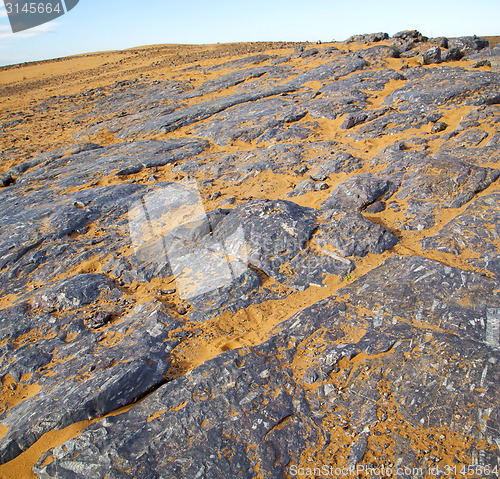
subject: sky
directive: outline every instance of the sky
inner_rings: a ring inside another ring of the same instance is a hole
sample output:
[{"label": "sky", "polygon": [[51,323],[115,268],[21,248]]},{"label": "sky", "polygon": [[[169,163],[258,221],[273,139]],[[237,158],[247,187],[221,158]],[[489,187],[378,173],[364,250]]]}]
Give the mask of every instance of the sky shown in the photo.
[{"label": "sky", "polygon": [[249,41],[341,41],[353,34],[383,31],[392,34],[405,29],[416,29],[427,36],[500,35],[500,0],[420,0],[416,1],[372,0],[286,0],[211,0],[192,0],[188,1],[154,0],[139,2],[135,0],[80,0],[77,6],[67,13],[53,21],[23,32],[12,34],[4,5],[0,3],[0,66],[23,62],[56,58],[71,55],[98,51],[117,50],[153,44],[177,43],[186,44],[204,44]]}]

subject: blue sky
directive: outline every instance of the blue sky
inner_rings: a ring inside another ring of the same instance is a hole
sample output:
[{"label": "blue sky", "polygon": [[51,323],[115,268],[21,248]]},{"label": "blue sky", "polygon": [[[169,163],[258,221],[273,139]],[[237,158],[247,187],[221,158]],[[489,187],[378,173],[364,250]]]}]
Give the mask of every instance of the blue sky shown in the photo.
[{"label": "blue sky", "polygon": [[191,44],[248,41],[320,41],[343,40],[352,34],[382,31],[392,34],[400,30],[416,28],[427,36],[491,35],[499,34],[500,0],[421,0],[417,1],[371,0],[311,0],[307,1],[289,0],[218,1],[196,0],[187,1],[153,0],[142,2],[127,0],[81,0],[74,9],[54,21],[24,32],[12,34],[4,5],[0,5],[0,65],[54,58],[81,53],[121,49],[151,44],[174,43],[187,43]]}]

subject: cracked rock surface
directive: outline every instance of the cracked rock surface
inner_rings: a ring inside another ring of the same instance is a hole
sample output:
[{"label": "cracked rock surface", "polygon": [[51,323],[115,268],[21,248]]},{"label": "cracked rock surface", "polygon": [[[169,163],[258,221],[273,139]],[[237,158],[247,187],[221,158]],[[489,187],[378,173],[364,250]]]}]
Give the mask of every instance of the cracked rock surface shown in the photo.
[{"label": "cracked rock surface", "polygon": [[385,32],[352,36],[344,43],[322,45],[273,43],[202,46],[157,46],[89,56],[82,70],[61,69],[41,81],[46,64],[32,65],[38,75],[18,82],[9,66],[0,72],[5,107],[0,114],[0,477],[79,478],[289,478],[294,467],[435,467],[478,464],[487,478],[500,466],[499,352],[500,348],[500,92],[499,48],[478,37],[427,38],[414,29],[388,36]]}]

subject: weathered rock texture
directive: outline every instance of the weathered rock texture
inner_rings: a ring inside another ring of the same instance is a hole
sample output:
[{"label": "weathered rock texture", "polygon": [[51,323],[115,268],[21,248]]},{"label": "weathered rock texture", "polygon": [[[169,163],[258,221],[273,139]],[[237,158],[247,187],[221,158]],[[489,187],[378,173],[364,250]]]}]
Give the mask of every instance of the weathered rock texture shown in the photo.
[{"label": "weathered rock texture", "polygon": [[[0,459],[0,475],[9,473],[9,464],[46,434],[89,419],[68,442],[48,444],[32,471],[40,478],[279,478],[295,476],[296,469],[357,467],[357,477],[374,477],[366,468],[422,468],[414,477],[446,477],[445,468],[459,468],[454,477],[471,477],[460,469],[474,464],[474,477],[495,477],[500,458],[500,412],[497,388],[500,377],[500,186],[500,74],[495,64],[499,48],[478,37],[428,39],[414,29],[389,36],[384,33],[352,36],[345,44],[315,46],[280,44],[220,46],[210,53],[193,46],[180,51],[144,49],[145,64],[110,56],[106,65],[116,69],[112,79],[99,64],[92,70],[93,88],[77,88],[76,77],[66,77],[58,96],[29,101],[29,93],[52,83],[33,83],[16,91],[14,83],[0,91],[7,98],[1,121],[3,151],[0,166]],[[319,477],[317,472],[304,472],[303,477]],[[439,465],[442,476],[428,472]]]}]

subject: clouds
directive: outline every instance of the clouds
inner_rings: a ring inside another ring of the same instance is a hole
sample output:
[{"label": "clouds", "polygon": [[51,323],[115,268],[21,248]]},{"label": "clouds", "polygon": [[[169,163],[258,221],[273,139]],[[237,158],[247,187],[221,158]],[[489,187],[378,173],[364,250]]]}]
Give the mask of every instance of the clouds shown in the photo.
[{"label": "clouds", "polygon": [[7,39],[12,40],[24,38],[30,38],[37,35],[42,34],[49,33],[55,30],[56,27],[62,23],[57,22],[51,21],[53,22],[46,23],[28,30],[13,34],[10,25],[0,25],[0,40],[4,40]]},{"label": "clouds", "polygon": [[8,19],[6,8],[2,5],[0,5],[0,40],[10,40],[30,38],[40,34],[49,33],[55,30],[56,27],[62,23],[53,21],[52,21],[24,31],[13,34]]}]

